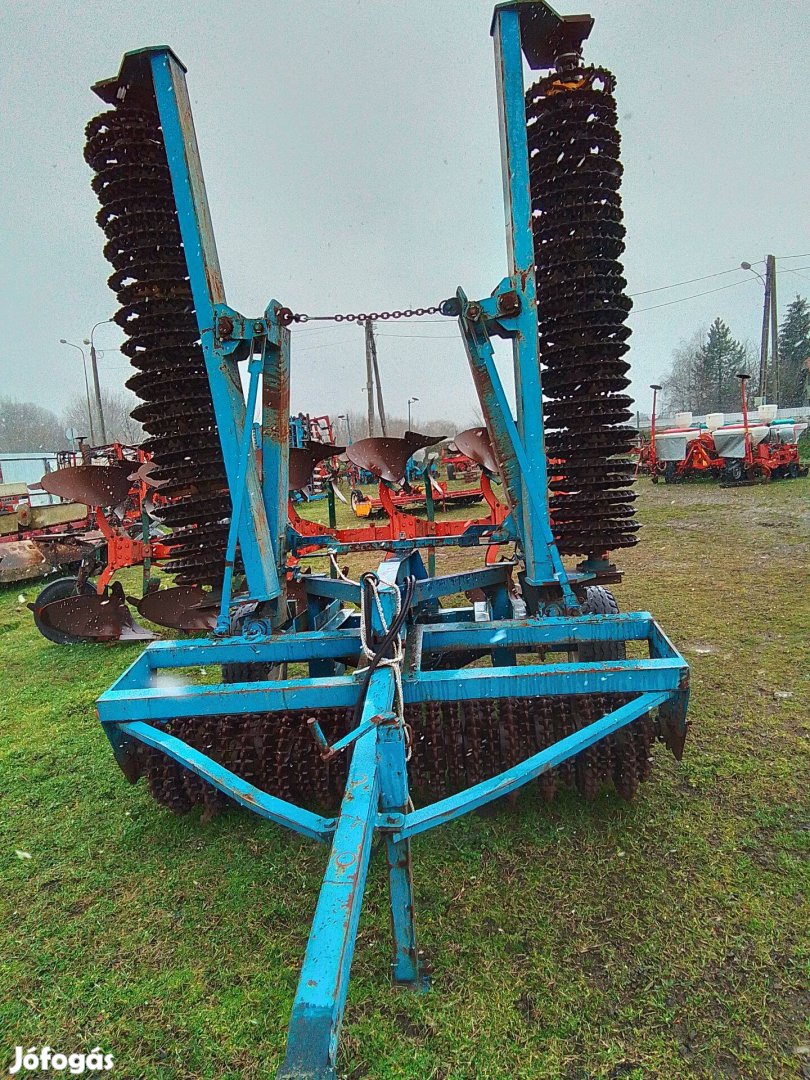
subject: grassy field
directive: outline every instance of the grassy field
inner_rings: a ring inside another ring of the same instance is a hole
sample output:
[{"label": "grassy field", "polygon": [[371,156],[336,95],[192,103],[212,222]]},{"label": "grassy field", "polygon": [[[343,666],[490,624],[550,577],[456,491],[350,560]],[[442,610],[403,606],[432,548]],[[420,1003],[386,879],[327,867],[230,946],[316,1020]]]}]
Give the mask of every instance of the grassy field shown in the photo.
[{"label": "grassy field", "polygon": [[[639,487],[643,542],[621,560],[628,576],[617,591],[622,610],[652,610],[693,666],[692,730],[680,766],[657,747],[654,775],[631,806],[606,793],[591,807],[568,795],[546,808],[532,791],[494,813],[474,815],[415,841],[415,884],[420,943],[435,970],[429,995],[394,993],[387,982],[389,940],[383,863],[373,859],[342,1038],[340,1075],[353,1078],[638,1078],[797,1077],[810,1075],[810,765],[810,480],[734,490],[708,485]],[[0,660],[4,677],[0,733],[0,932],[0,1069],[12,1060],[16,1044],[85,1052],[99,1045],[116,1059],[113,1076],[141,1080],[271,1077],[282,1054],[289,1012],[326,853],[236,809],[202,826],[197,815],[176,819],[152,803],[143,785],[130,788],[116,767],[94,713],[93,700],[138,653],[128,646],[57,647],[38,637],[21,597],[33,598],[35,587],[0,592]]]}]

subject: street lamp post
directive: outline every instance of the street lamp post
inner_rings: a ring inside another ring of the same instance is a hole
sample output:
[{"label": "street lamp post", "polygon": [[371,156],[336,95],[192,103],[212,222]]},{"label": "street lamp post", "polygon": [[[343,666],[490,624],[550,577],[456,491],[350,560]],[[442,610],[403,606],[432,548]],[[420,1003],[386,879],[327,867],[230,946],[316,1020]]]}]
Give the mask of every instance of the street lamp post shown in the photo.
[{"label": "street lamp post", "polygon": [[85,353],[81,346],[75,344],[64,339],[59,339],[60,343],[70,346],[78,350],[81,354],[83,359],[84,377],[86,392],[86,398],[89,424],[90,426],[90,439],[92,444],[95,445],[95,436],[88,378]]},{"label": "street lamp post", "polygon": [[346,428],[347,434],[347,444],[351,446],[352,440],[351,434],[350,419],[347,414],[339,414],[337,418],[345,421]]},{"label": "street lamp post", "polygon": [[102,443],[106,445],[107,439],[106,428],[104,419],[97,364],[97,355],[93,338],[94,333],[98,326],[108,323],[113,322],[114,318],[98,321],[92,328],[89,339],[84,339],[84,344],[90,344],[91,365],[93,374],[95,396],[98,413]]},{"label": "street lamp post", "polygon": [[408,416],[408,430],[411,430],[411,404],[420,400],[418,397],[410,397],[407,402]]}]

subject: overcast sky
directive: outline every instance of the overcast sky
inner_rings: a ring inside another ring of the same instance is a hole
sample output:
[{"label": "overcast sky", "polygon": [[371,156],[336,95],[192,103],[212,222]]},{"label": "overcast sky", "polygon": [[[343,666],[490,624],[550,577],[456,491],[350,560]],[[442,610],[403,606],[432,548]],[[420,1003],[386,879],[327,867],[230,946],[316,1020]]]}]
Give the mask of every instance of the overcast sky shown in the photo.
[{"label": "overcast sky", "polygon": [[[115,310],[83,145],[83,126],[101,107],[89,84],[117,73],[122,52],[154,44],[170,44],[185,64],[228,301],[247,315],[260,314],[269,298],[313,314],[432,305],[462,286],[470,297],[487,295],[507,271],[489,1],[475,0],[267,0],[45,3],[40,0],[4,0],[0,13],[4,56],[0,64],[2,197],[0,392],[60,409],[83,385],[79,353],[57,343],[62,336],[77,343]],[[809,0],[684,0],[592,0],[582,5],[559,2],[562,13],[590,10],[597,20],[585,56],[617,74],[625,173],[623,193],[628,234],[625,266],[631,294],[722,271],[772,252],[779,258],[780,309],[798,291],[810,294],[808,91],[805,77]],[[639,407],[649,408],[648,384],[663,376],[676,343],[719,314],[738,337],[759,341],[762,288],[742,270],[676,289],[635,297],[631,359]],[[475,397],[455,323],[447,320],[380,325],[379,350],[387,408],[403,416],[408,395],[420,397],[413,419],[445,418],[458,428],[473,420]],[[363,334],[357,327],[312,324],[293,332],[293,408],[314,413],[363,408]],[[103,386],[117,389],[130,374],[116,327],[104,325],[96,331]],[[681,303],[643,310],[726,284],[733,287]]]}]

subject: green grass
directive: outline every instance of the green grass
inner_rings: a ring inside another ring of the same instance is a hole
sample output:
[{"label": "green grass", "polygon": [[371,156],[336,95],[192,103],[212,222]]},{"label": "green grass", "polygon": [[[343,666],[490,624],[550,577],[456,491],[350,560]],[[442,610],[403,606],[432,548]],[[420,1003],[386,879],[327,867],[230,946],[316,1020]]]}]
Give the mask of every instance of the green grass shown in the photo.
[{"label": "green grass", "polygon": [[[607,793],[590,807],[568,794],[547,808],[530,792],[493,813],[474,815],[415,841],[415,886],[420,943],[434,968],[432,992],[421,997],[392,991],[387,982],[389,937],[384,868],[378,856],[372,863],[341,1044],[340,1074],[348,1077],[489,1078],[783,1078],[803,1075],[796,1048],[810,1044],[807,989],[810,973],[810,719],[810,480],[726,490],[707,484],[672,487],[639,484],[643,542],[620,559],[628,575],[617,591],[622,609],[650,609],[693,665],[692,731],[680,766],[658,746],[653,777],[629,807]],[[0,661],[4,673],[0,739],[0,932],[0,1068],[20,1043],[77,1051],[100,1045],[116,1057],[114,1076],[142,1080],[269,1077],[282,1056],[289,1011],[325,859],[325,851],[236,810],[202,826],[196,814],[178,820],[152,803],[143,785],[131,788],[117,770],[94,713],[93,700],[139,652],[136,646],[53,647],[38,636],[19,594],[33,598],[35,587],[0,592]]]}]

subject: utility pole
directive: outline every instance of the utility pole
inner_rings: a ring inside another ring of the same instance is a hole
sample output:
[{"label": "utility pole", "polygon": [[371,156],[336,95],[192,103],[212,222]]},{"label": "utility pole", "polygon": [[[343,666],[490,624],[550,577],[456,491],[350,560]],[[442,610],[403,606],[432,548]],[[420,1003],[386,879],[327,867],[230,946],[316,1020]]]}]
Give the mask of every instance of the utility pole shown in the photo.
[{"label": "utility pole", "polygon": [[98,321],[92,328],[89,339],[84,339],[84,344],[89,344],[90,348],[91,364],[93,376],[94,390],[99,421],[102,444],[107,444],[107,436],[100,389],[97,361],[97,355],[94,343],[94,334],[96,329],[101,325],[108,323],[114,322],[114,318]]},{"label": "utility pole", "polygon": [[94,392],[98,417],[100,427],[101,441],[102,445],[107,445],[107,437],[101,397],[97,361],[97,355],[95,347],[93,343],[85,338],[85,344],[90,343],[90,354],[94,388]]},{"label": "utility pole", "polygon": [[771,305],[771,256],[766,256],[766,275],[764,285],[764,296],[761,338],[760,361],[758,377],[758,387],[757,392],[762,404],[766,403],[767,395],[767,385],[770,311]]},{"label": "utility pole", "polygon": [[373,324],[369,319],[364,322],[367,381],[366,385],[367,399],[367,413],[368,437],[373,437],[375,433],[374,428],[374,388],[373,384],[374,378],[373,372],[374,364],[373,355],[375,348]]},{"label": "utility pole", "polygon": [[759,404],[766,404],[768,396],[768,374],[769,370],[768,355],[770,334],[770,364],[775,403],[779,403],[779,364],[776,280],[776,261],[774,255],[765,255],[765,279],[755,270],[749,262],[741,262],[741,268],[752,272],[764,286],[764,297],[757,393],[755,400]]},{"label": "utility pole", "polygon": [[778,331],[777,304],[777,288],[776,261],[774,255],[768,255],[766,263],[766,267],[770,275],[771,358],[773,396],[773,403],[778,406],[780,393]]},{"label": "utility pole", "polygon": [[382,435],[387,436],[387,425],[377,356],[376,343],[374,335],[374,323],[370,320],[365,320],[366,368],[367,372],[368,420],[369,437],[374,436],[374,388],[376,382],[376,389],[377,407]]}]

